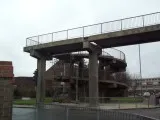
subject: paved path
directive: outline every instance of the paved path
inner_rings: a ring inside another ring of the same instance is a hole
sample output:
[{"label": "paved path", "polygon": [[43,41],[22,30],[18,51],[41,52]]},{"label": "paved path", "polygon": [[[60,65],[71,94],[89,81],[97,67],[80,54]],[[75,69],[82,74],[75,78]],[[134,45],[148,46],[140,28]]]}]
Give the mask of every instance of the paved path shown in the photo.
[{"label": "paved path", "polygon": [[125,112],[134,113],[142,115],[151,117],[155,118],[160,119],[160,108],[156,108],[152,109],[153,108],[149,109],[133,109],[123,110],[119,110]]},{"label": "paved path", "polygon": [[33,105],[13,105],[13,108],[35,108],[35,106]]},{"label": "paved path", "polygon": [[[46,120],[44,119],[51,120],[66,120],[66,113],[67,113],[66,109],[59,106],[50,105],[54,107],[50,108],[49,106],[44,109],[42,109],[37,113],[39,113],[38,116],[39,116],[38,120]],[[27,106],[19,106],[24,108],[13,108],[13,120],[36,120],[36,109],[32,108],[26,108]],[[81,120],[86,119],[86,115],[88,120],[97,120],[97,113],[95,111],[79,110],[69,110],[68,113],[69,117],[68,120]],[[144,109],[125,109],[121,110],[119,109],[115,109],[116,111],[120,111],[125,112],[134,113],[138,114],[155,118],[160,119],[160,108],[154,108],[146,109],[142,108]],[[117,108],[117,105],[115,105],[115,108],[111,103],[110,106],[103,106],[105,110],[106,109]],[[105,113],[101,113],[101,115],[100,120],[106,120],[106,116]],[[125,108],[131,104],[124,104]],[[34,106],[29,106],[27,107],[32,107]],[[107,120],[110,120],[109,117]],[[47,119],[46,117],[47,115]]]},{"label": "paved path", "polygon": [[[149,105],[149,107],[147,104],[139,103],[108,103],[106,104],[99,104],[101,105],[97,108],[104,109],[125,109],[140,108],[153,108],[158,106]],[[88,107],[88,104],[83,103],[79,104],[69,103],[57,103],[57,105],[64,105],[71,106],[84,107]]]},{"label": "paved path", "polygon": [[35,117],[35,109],[29,108],[13,108],[13,111],[12,120],[36,120]]}]

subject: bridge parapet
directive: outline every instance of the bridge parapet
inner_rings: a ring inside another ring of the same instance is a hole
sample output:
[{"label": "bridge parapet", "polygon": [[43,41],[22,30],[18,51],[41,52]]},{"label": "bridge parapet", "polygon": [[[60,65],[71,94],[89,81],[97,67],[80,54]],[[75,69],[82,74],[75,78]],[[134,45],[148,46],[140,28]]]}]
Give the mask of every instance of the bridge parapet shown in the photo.
[{"label": "bridge parapet", "polygon": [[32,46],[46,43],[58,41],[77,38],[82,38],[90,36],[97,35],[101,34],[114,32],[118,31],[122,31],[124,30],[137,28],[149,26],[153,25],[160,24],[160,12],[155,12],[157,13],[154,13],[143,15],[132,17],[122,19],[111,21],[101,23],[85,26],[70,29],[54,32],[45,34],[29,37],[26,40],[26,47],[28,46]]}]

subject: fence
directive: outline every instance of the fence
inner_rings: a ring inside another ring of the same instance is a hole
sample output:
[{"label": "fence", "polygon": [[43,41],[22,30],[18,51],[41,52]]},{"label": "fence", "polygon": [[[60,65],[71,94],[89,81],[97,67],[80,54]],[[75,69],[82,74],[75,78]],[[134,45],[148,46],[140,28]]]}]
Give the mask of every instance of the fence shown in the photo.
[{"label": "fence", "polygon": [[[143,115],[149,115],[155,117],[160,117],[158,113],[157,116],[154,111],[156,111],[160,110],[159,108],[155,109],[150,109],[147,108],[153,108],[156,107],[146,103],[142,103],[142,98],[138,97],[134,98],[122,97],[105,97],[99,98],[100,103],[98,107],[96,108],[90,108],[87,102],[88,98],[86,96],[86,102],[76,103],[77,104],[71,103],[51,103],[53,102],[42,104],[42,103],[35,105],[37,109],[27,108],[14,108],[13,111],[13,120],[22,120],[29,120],[27,119],[34,120],[70,120],[74,119],[101,120],[147,120],[151,120],[153,119],[147,117],[134,114],[132,113],[137,113],[141,114],[140,110],[141,111],[143,111]],[[131,108],[138,108],[136,109],[129,109]],[[28,103],[28,100],[24,102]],[[139,108],[143,108],[143,109],[141,109]]]},{"label": "fence", "polygon": [[[153,102],[155,101],[150,97],[98,97],[97,99],[99,103],[99,107],[102,109],[126,109],[141,108],[155,108],[159,107],[160,103]],[[79,106],[82,106],[87,107],[89,103],[89,102],[91,99],[95,99],[97,98],[84,97],[80,97],[79,100]],[[155,100],[156,102],[156,99]]]},{"label": "fence", "polygon": [[160,23],[160,12],[156,12],[158,13],[153,13],[139,16],[122,19],[118,20],[101,23],[85,26],[80,27],[66,30],[50,33],[40,35],[36,36],[33,36],[26,39],[26,46],[31,46],[46,43],[50,42],[63,40],[76,38],[85,37],[93,35],[95,35],[107,33],[118,31],[119,31],[136,28],[148,26],[158,24]]},{"label": "fence", "polygon": [[[139,108],[154,108],[159,107],[160,103],[153,103],[151,98],[137,97],[98,97],[97,99],[99,102],[99,108],[106,109],[122,109]],[[46,98],[45,100],[45,104],[51,104],[55,102],[58,102],[62,104],[63,105],[68,105],[66,104],[73,105],[81,107],[88,107],[90,98],[88,97],[82,97],[78,96],[78,100],[75,104],[74,100],[69,99],[69,97],[67,96],[59,96],[61,97],[53,98]],[[15,101],[13,101],[13,105],[17,106],[22,105],[22,106],[29,105],[31,107],[37,106],[36,105],[36,100],[34,99],[29,100],[25,100],[15,99]],[[78,94],[79,95],[82,93]],[[91,98],[94,99],[96,98]]]},{"label": "fence", "polygon": [[[112,59],[116,60],[117,59],[120,60],[124,61],[125,63],[125,54],[121,51],[117,49],[113,48],[108,48],[106,49],[102,49],[102,54],[100,56],[101,58],[105,58],[108,59],[105,57],[113,57]],[[87,51],[80,51],[78,52],[73,52],[70,54],[74,57],[75,56],[79,56],[80,58],[80,56],[84,58],[88,58],[89,56],[89,52]],[[115,59],[114,58],[115,58],[117,58]]]},{"label": "fence", "polygon": [[152,118],[136,114],[129,113],[112,110],[103,110],[98,108],[94,108],[78,107],[60,105],[52,104],[46,104],[48,105],[41,104],[37,104],[36,115],[36,120],[46,120],[44,119],[51,120],[85,120],[157,120],[154,118]]}]

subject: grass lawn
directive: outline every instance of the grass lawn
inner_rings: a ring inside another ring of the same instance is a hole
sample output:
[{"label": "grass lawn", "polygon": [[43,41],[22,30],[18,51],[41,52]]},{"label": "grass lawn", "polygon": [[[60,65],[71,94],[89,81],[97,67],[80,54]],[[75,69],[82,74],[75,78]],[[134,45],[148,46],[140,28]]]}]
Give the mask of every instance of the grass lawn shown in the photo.
[{"label": "grass lawn", "polygon": [[[15,99],[13,102],[14,105],[35,105],[36,103],[36,99],[34,98],[30,99],[32,100],[27,100]],[[45,103],[48,104],[46,103],[51,103],[52,102],[52,98],[45,98]]]},{"label": "grass lawn", "polygon": [[115,102],[113,101],[117,102],[124,103],[129,103],[142,102],[144,100],[142,98],[138,97],[137,98],[131,97],[118,97],[114,98],[111,98],[110,101],[113,102],[111,101]]},{"label": "grass lawn", "polygon": [[[111,98],[108,99],[107,97],[108,100],[105,102],[108,103],[139,103],[143,101],[143,99],[141,98],[127,97],[115,97]],[[36,100],[37,99],[33,98],[30,100],[25,100],[17,99],[13,101],[13,104],[16,105],[35,105],[36,104]],[[54,100],[51,98],[45,98],[45,103],[48,104],[52,102]]]}]

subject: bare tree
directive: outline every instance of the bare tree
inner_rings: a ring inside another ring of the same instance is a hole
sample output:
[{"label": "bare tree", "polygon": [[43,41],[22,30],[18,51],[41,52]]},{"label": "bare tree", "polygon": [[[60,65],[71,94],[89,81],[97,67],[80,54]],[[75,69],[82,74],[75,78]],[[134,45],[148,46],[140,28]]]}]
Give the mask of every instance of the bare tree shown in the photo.
[{"label": "bare tree", "polygon": [[112,74],[112,76],[115,81],[124,83],[130,86],[132,78],[130,74],[127,72],[120,72]]},{"label": "bare tree", "polygon": [[134,97],[136,96],[137,92],[137,88],[139,84],[138,80],[140,80],[138,75],[132,75],[128,73],[130,72],[120,72],[112,74],[113,79],[118,82],[121,82],[127,84],[131,91],[129,92],[133,93]]},{"label": "bare tree", "polygon": [[137,91],[137,87],[139,86],[140,82],[138,82],[140,79],[141,78],[137,75],[132,75],[131,80],[130,84],[131,82],[130,86],[132,94],[133,92],[134,97],[138,94]]}]

